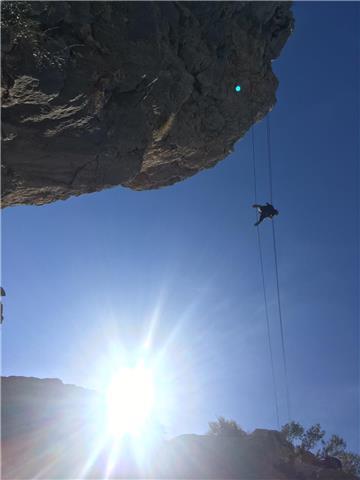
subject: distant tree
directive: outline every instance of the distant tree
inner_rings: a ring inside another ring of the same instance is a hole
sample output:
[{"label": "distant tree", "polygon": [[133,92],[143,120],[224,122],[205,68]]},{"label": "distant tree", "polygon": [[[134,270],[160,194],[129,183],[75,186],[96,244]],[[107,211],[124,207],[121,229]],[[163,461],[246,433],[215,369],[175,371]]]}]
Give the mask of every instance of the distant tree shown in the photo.
[{"label": "distant tree", "polygon": [[342,470],[347,473],[360,476],[360,455],[346,451],[346,443],[344,439],[337,435],[333,435],[326,441],[323,440],[325,433],[321,428],[319,424],[315,424],[305,431],[304,427],[298,423],[293,421],[284,425],[281,430],[287,440],[297,447],[297,452],[300,456],[307,451],[313,450],[321,440],[322,448],[317,451],[316,454],[319,458],[324,458],[327,456],[335,457],[339,458],[342,464]]},{"label": "distant tree", "polygon": [[233,420],[228,420],[221,416],[216,419],[218,420],[209,423],[209,429],[207,433],[208,435],[219,436],[238,437],[242,437],[246,435],[246,432]]},{"label": "distant tree", "polygon": [[319,424],[314,425],[305,431],[304,427],[298,422],[293,421],[284,425],[281,430],[287,440],[300,450],[305,451],[309,451],[313,449],[317,444],[325,435],[325,431],[321,430],[321,428]]},{"label": "distant tree", "polygon": [[305,431],[301,438],[301,443],[300,447],[301,449],[306,451],[310,451],[315,448],[315,447],[321,439],[322,440],[325,434],[325,431],[321,429],[321,428],[320,424],[315,424]]},{"label": "distant tree", "polygon": [[302,441],[301,440],[304,434],[304,427],[298,423],[294,421],[292,421],[282,426],[281,431],[284,435],[287,441],[294,444],[298,441]]},{"label": "distant tree", "polygon": [[359,454],[355,454],[351,452],[344,452],[338,455],[338,457],[342,463],[342,468],[344,472],[359,476],[360,476],[360,456]]},{"label": "distant tree", "polygon": [[323,447],[320,451],[319,453],[321,457],[328,456],[338,456],[344,453],[346,449],[346,443],[343,438],[337,435],[332,435],[329,440],[328,439],[325,443],[323,440]]}]

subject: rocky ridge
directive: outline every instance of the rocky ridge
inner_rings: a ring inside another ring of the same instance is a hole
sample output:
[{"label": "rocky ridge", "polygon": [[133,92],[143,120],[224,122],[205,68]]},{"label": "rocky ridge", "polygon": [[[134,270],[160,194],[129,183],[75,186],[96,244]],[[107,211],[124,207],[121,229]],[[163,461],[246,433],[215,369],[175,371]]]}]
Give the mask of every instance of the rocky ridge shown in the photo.
[{"label": "rocky ridge", "polygon": [[[93,391],[71,385],[64,385],[60,380],[22,377],[1,377],[2,460],[2,479],[55,478],[106,478],[107,454],[112,446],[104,447],[106,453],[94,458],[94,450],[99,444],[101,434],[95,420],[102,404],[100,395]],[[332,468],[326,468],[310,454],[296,459],[292,445],[286,441],[281,433],[273,430],[258,429],[242,437],[234,437],[199,435],[182,435],[169,440],[158,439],[148,450],[140,466],[130,446],[125,444],[114,465],[114,471],[110,478],[140,478],[209,479],[214,478],[248,480],[268,479],[277,480],[357,480],[354,476]],[[90,457],[95,461],[89,464]]]}]

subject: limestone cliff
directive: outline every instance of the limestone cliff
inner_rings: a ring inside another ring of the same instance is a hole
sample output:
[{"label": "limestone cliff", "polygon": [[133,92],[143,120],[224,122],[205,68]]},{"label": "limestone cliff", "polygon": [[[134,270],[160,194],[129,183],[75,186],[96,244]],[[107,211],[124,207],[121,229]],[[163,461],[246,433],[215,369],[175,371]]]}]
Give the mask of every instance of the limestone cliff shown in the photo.
[{"label": "limestone cliff", "polygon": [[[294,25],[289,2],[76,2],[6,2],[2,3],[2,206],[21,204],[42,204],[118,185],[140,190],[170,185],[214,165],[228,155],[234,144],[257,121],[264,117],[275,104],[275,93],[278,82],[272,71],[271,61],[278,57]],[[240,92],[235,91],[236,84],[242,88]]]},{"label": "limestone cliff", "polygon": [[[112,446],[101,443],[103,438],[103,425],[97,421],[102,403],[100,395],[95,392],[71,385],[64,385],[60,380],[19,377],[1,377],[1,401],[2,479],[57,478],[106,478],[107,459]],[[169,440],[159,439],[151,445],[147,444],[147,451],[143,452],[141,464],[132,449],[123,442],[121,450],[113,461],[114,469],[111,478],[233,479],[246,480],[252,479],[295,480],[357,480],[354,476],[332,468],[326,468],[310,453],[302,461],[294,457],[294,449],[278,431],[257,429],[253,433],[240,437],[233,437],[198,435],[182,435]],[[94,453],[102,445],[102,450]]]}]

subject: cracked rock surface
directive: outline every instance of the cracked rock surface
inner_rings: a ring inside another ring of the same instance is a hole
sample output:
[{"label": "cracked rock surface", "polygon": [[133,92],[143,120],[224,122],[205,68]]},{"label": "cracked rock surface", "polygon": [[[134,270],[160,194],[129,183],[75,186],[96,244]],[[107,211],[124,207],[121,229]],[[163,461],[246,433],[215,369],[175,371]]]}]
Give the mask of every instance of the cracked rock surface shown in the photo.
[{"label": "cracked rock surface", "polygon": [[[156,188],[173,184],[217,163],[230,153],[235,142],[242,137],[253,124],[265,116],[275,104],[275,94],[278,82],[272,71],[271,61],[278,57],[293,28],[293,18],[289,2],[8,2],[2,4],[2,207],[19,204],[42,204],[119,185],[139,190]],[[241,92],[235,92],[235,85],[241,85]]]}]

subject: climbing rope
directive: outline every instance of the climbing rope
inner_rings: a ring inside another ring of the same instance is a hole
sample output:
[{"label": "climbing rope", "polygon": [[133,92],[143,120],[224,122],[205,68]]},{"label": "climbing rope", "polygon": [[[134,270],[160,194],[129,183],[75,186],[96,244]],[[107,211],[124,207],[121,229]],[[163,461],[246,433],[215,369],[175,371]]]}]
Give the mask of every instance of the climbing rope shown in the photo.
[{"label": "climbing rope", "polygon": [[[257,234],[260,266],[261,272],[263,292],[265,314],[267,329],[267,334],[270,357],[271,371],[272,375],[273,389],[275,405],[277,424],[278,429],[280,429],[279,410],[277,390],[272,346],[271,341],[270,326],[268,305],[266,291],[265,279],[263,261],[262,246],[261,241],[260,230],[261,229],[257,228]],[[254,131],[254,127],[252,127],[252,150],[253,166],[254,188],[254,203],[257,204],[257,192],[256,169],[255,144]]]},{"label": "climbing rope", "polygon": [[272,173],[272,166],[271,145],[270,126],[269,113],[266,118],[267,136],[267,145],[268,159],[269,179],[269,181],[270,203],[273,204],[273,200]]},{"label": "climbing rope", "polygon": [[[288,374],[286,354],[285,345],[285,340],[282,313],[279,282],[278,265],[277,246],[276,242],[275,221],[276,220],[272,219],[272,229],[273,245],[275,268],[276,279],[277,293],[277,299],[279,316],[280,330],[281,335],[282,357],[284,367],[286,399],[287,405],[288,420],[290,423],[291,415],[290,400],[289,387]],[[270,203],[273,204],[273,193],[272,170],[271,141],[270,126],[270,120],[268,114],[266,118],[267,132],[267,140],[268,158],[269,180],[270,199]]]}]

